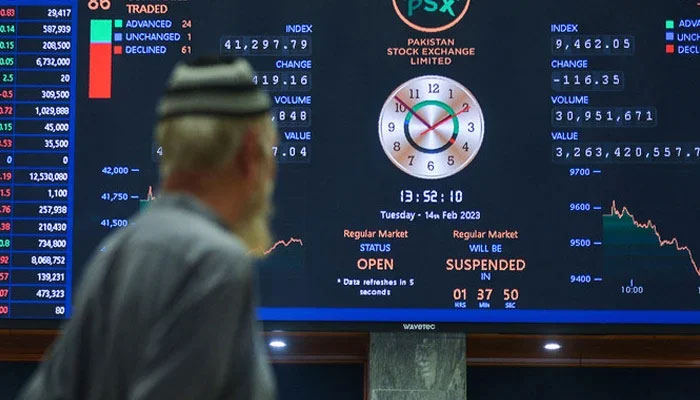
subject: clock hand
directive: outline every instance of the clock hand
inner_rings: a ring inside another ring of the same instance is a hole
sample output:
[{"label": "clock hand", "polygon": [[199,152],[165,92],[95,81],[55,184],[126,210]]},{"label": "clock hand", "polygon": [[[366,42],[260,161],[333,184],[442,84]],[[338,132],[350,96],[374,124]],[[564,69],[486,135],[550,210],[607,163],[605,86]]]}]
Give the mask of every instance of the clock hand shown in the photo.
[{"label": "clock hand", "polygon": [[454,115],[455,116],[449,115],[444,118],[435,124],[435,125],[431,126],[426,130],[422,132],[419,136],[423,136],[429,132],[432,131],[444,123],[455,117],[459,116],[461,114],[470,110],[470,106],[468,104],[466,107]]},{"label": "clock hand", "polygon": [[407,104],[401,99],[400,99],[397,94],[394,98],[405,107],[418,119],[427,127],[430,127],[430,124],[424,119]]}]

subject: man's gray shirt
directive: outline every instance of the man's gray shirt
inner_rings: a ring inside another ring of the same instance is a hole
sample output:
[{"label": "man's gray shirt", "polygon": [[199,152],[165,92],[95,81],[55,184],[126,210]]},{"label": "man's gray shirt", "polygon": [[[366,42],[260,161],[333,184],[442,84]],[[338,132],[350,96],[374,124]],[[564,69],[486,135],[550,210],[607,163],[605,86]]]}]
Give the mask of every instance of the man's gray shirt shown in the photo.
[{"label": "man's gray shirt", "polygon": [[107,239],[87,266],[75,303],[73,316],[19,399],[114,400],[177,399],[199,400],[216,399],[274,399],[274,382],[266,361],[255,318],[255,297],[254,276],[247,250],[203,204],[191,197],[182,195],[167,195],[161,197],[128,227]]}]

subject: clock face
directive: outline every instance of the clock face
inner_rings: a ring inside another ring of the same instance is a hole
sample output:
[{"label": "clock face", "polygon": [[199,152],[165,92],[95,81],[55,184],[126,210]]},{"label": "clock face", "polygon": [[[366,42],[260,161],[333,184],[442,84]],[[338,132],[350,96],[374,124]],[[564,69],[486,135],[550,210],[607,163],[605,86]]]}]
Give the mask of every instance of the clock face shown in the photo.
[{"label": "clock face", "polygon": [[389,96],[382,109],[379,121],[379,137],[385,153],[398,168],[409,174],[422,179],[439,179],[451,176],[462,170],[473,160],[480,149],[484,134],[484,121],[482,111],[475,97],[466,87],[451,79],[439,76],[423,76],[412,79],[400,86]]}]

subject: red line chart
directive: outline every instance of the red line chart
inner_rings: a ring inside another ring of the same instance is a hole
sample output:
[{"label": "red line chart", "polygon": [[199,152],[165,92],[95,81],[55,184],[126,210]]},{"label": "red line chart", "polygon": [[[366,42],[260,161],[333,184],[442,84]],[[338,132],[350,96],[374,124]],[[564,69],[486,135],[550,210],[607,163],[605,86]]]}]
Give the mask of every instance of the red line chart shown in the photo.
[{"label": "red line chart", "polygon": [[694,268],[696,273],[700,276],[700,268],[695,260],[692,252],[690,248],[686,246],[682,246],[677,238],[673,238],[669,240],[663,239],[657,228],[657,226],[650,220],[644,223],[639,222],[625,205],[622,209],[618,209],[616,201],[613,200],[610,213],[603,216],[616,217],[619,219],[629,216],[632,220],[635,226],[636,227],[642,229],[651,229],[657,238],[660,247],[670,246],[674,246],[677,251],[682,252],[687,252],[691,263]]},{"label": "red line chart", "polygon": [[274,251],[281,246],[285,247],[286,248],[294,244],[298,244],[298,245],[303,247],[303,240],[299,238],[293,238],[293,237],[288,240],[283,240],[277,241],[274,245],[264,252],[265,255],[268,255]]},{"label": "red line chart", "polygon": [[155,200],[156,197],[155,196],[153,190],[153,186],[149,186],[148,192],[145,201],[150,201],[148,202]]},{"label": "red line chart", "polygon": [[[141,210],[145,209],[150,206],[151,202],[153,202],[156,198],[155,194],[154,193],[153,186],[149,186],[148,192],[146,197],[145,199],[141,198],[139,198],[139,205]],[[138,196],[133,196],[134,198],[138,198]]]}]

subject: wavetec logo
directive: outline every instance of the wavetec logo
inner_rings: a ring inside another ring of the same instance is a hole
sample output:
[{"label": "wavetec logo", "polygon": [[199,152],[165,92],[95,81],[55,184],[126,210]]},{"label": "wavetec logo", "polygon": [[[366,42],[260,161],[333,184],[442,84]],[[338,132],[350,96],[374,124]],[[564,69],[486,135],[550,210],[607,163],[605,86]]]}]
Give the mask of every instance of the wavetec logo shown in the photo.
[{"label": "wavetec logo", "polygon": [[414,324],[404,323],[402,328],[406,331],[433,331],[437,330],[437,326],[434,324]]},{"label": "wavetec logo", "polygon": [[465,15],[469,7],[471,0],[392,0],[396,12],[402,21],[412,28],[419,31],[432,33],[439,32],[449,29],[456,25]]}]

